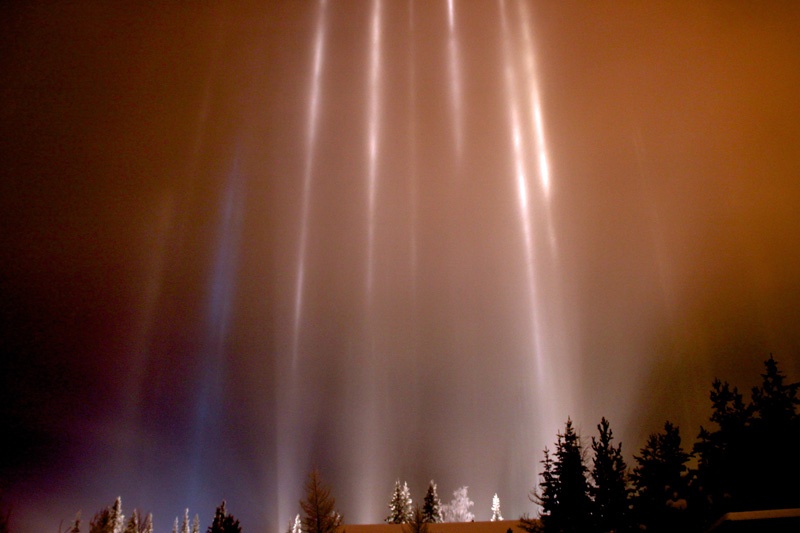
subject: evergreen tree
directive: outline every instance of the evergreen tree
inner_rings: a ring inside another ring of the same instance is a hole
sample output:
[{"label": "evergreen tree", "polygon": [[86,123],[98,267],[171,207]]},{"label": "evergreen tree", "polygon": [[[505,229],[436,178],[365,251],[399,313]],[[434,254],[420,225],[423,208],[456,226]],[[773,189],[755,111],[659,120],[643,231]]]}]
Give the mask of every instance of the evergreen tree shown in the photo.
[{"label": "evergreen tree", "polygon": [[474,502],[470,500],[467,493],[469,487],[463,486],[454,491],[454,499],[447,505],[443,505],[443,522],[469,522],[474,521],[474,515],[469,509],[474,506]]},{"label": "evergreen tree", "polygon": [[426,523],[437,523],[442,522],[441,503],[437,491],[437,487],[433,480],[431,480],[424,498],[424,504],[422,510],[423,517]]},{"label": "evergreen tree", "polygon": [[580,440],[572,425],[571,419],[567,419],[564,432],[557,435],[556,449],[552,457],[548,449],[544,450],[543,470],[538,491],[533,491],[531,500],[540,505],[540,514],[538,522],[524,514],[520,521],[520,528],[531,533],[540,531],[569,533],[586,531],[590,528],[591,508],[587,478],[588,470],[584,463],[584,455]]},{"label": "evergreen tree", "polygon": [[121,498],[117,497],[114,504],[110,507],[107,507],[95,514],[90,524],[90,533],[122,533],[122,529],[124,518],[121,509]]},{"label": "evergreen tree", "polygon": [[199,533],[200,531],[199,515],[195,514],[192,524],[191,533]]},{"label": "evergreen tree", "polygon": [[572,425],[571,419],[568,418],[564,433],[558,435],[554,464],[554,476],[557,481],[557,505],[551,514],[549,522],[557,526],[556,530],[567,532],[583,532],[588,528],[590,521],[590,501],[588,491],[587,475],[588,471],[584,463],[584,457],[580,439]]},{"label": "evergreen tree", "polygon": [[130,517],[124,530],[124,533],[140,533],[139,515],[138,510],[134,509]]},{"label": "evergreen tree", "polygon": [[330,488],[323,484],[316,469],[313,469],[309,475],[306,485],[306,498],[299,503],[305,515],[302,520],[304,533],[333,533],[343,522],[342,516],[335,510],[335,500],[331,495]]},{"label": "evergreen tree", "polygon": [[630,490],[628,486],[627,467],[623,458],[621,448],[621,443],[616,446],[612,445],[613,435],[608,420],[603,418],[598,426],[599,438],[592,437],[592,449],[594,453],[591,475],[592,484],[588,487],[593,504],[593,522],[598,531],[605,532],[626,530],[630,527],[629,520]]},{"label": "evergreen tree", "polygon": [[172,533],[178,533],[179,529],[179,521],[178,517],[175,517],[174,523],[173,526]]},{"label": "evergreen tree", "polygon": [[710,397],[712,404],[711,422],[717,427],[710,430],[702,427],[694,451],[699,459],[695,474],[697,480],[698,506],[702,507],[705,524],[709,524],[726,512],[776,508],[800,507],[800,492],[783,489],[795,484],[800,475],[800,458],[796,452],[800,447],[800,419],[797,414],[799,383],[788,383],[776,360],[772,356],[764,362],[765,369],[760,386],[752,388],[752,401],[746,405],[737,389],[717,379],[713,382]]},{"label": "evergreen tree", "polygon": [[401,485],[399,479],[396,479],[395,486],[389,504],[389,514],[385,520],[388,523],[401,524],[409,522],[411,518],[412,508],[412,503],[407,483]]},{"label": "evergreen tree", "polygon": [[754,415],[750,432],[751,453],[749,465],[753,475],[746,482],[747,503],[753,509],[789,508],[800,506],[800,490],[787,490],[786,487],[795,486],[800,475],[800,420],[796,413],[796,408],[800,401],[798,394],[799,383],[786,383],[784,374],[779,370],[777,363],[771,355],[765,363],[765,373],[761,375],[762,383],[760,387],[754,387],[752,391],[752,408]]},{"label": "evergreen tree", "polygon": [[212,525],[208,528],[207,533],[241,533],[241,527],[238,520],[233,517],[226,509],[226,503],[224,499],[216,510]]},{"label": "evergreen tree", "polygon": [[543,453],[544,457],[541,462],[543,467],[540,477],[539,490],[533,489],[529,495],[529,499],[540,506],[539,519],[529,517],[527,513],[521,516],[519,526],[520,528],[529,533],[540,533],[545,530],[545,523],[549,521],[558,504],[557,495],[558,488],[553,458],[551,457],[549,449],[546,446]]},{"label": "evergreen tree", "polygon": [[497,493],[495,493],[492,500],[492,504],[491,508],[492,514],[490,521],[494,522],[495,521],[502,521],[503,519],[500,510],[500,501]]},{"label": "evergreen tree", "polygon": [[697,441],[694,445],[693,452],[698,458],[698,464],[694,475],[697,481],[697,491],[696,504],[701,507],[700,514],[705,516],[699,519],[708,525],[726,512],[739,508],[740,504],[737,500],[743,496],[743,482],[748,484],[753,475],[748,465],[753,462],[747,458],[754,452],[750,448],[749,438],[752,407],[744,404],[743,397],[735,386],[732,390],[728,383],[715,378],[710,395],[712,406],[711,422],[717,425],[717,430],[710,431],[701,426]]},{"label": "evergreen tree", "polygon": [[633,456],[637,464],[631,476],[636,490],[634,501],[641,523],[650,531],[662,531],[685,530],[687,526],[685,513],[687,486],[686,479],[687,465],[690,455],[684,452],[681,446],[681,439],[678,427],[667,421],[664,426],[664,432],[650,435],[639,456]]},{"label": "evergreen tree", "polygon": [[153,533],[153,520],[152,513],[148,513],[145,518],[143,523],[141,527],[141,533]]},{"label": "evergreen tree", "polygon": [[186,508],[182,522],[181,529],[180,528],[181,533],[190,533],[190,529],[189,512],[188,508]]},{"label": "evergreen tree", "polygon": [[289,527],[286,533],[302,533],[302,525],[299,514],[297,514],[294,519],[290,521]]}]

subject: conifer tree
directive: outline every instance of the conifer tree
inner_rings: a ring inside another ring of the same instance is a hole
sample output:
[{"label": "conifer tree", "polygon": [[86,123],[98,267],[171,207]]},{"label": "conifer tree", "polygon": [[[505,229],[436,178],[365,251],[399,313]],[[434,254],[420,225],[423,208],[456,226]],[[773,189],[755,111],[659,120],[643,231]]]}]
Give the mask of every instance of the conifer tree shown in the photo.
[{"label": "conifer tree", "polygon": [[302,533],[302,525],[299,514],[297,514],[294,519],[290,521],[289,527],[286,533]]},{"label": "conifer tree", "polygon": [[596,528],[601,532],[622,531],[629,527],[629,510],[630,490],[628,486],[627,467],[622,456],[621,443],[616,446],[612,445],[613,435],[608,420],[603,417],[598,427],[599,438],[592,437],[592,449],[594,453],[591,475],[592,483],[588,489],[593,502],[593,521]]},{"label": "conifer tree", "polygon": [[437,486],[435,482],[431,480],[428,487],[424,500],[422,511],[423,518],[426,523],[437,523],[442,522],[441,503],[437,491]]},{"label": "conifer tree", "polygon": [[800,418],[797,413],[799,383],[788,383],[776,360],[771,356],[764,363],[765,369],[760,386],[752,388],[751,403],[745,404],[738,390],[717,379],[713,382],[710,396],[713,411],[710,420],[717,427],[711,429],[701,428],[694,450],[699,459],[695,475],[703,498],[697,499],[703,505],[706,524],[712,522],[725,512],[775,508],[791,508],[800,506],[800,493],[782,489],[795,484],[800,475],[800,457],[795,451],[800,448]]},{"label": "conifer tree", "polygon": [[495,521],[502,521],[503,519],[500,510],[500,501],[497,493],[495,493],[492,500],[492,504],[491,508],[492,514],[490,521],[494,522]]},{"label": "conifer tree", "polygon": [[587,478],[588,470],[585,465],[583,451],[580,440],[572,425],[571,419],[567,419],[564,433],[558,433],[555,453],[551,456],[548,450],[544,451],[543,469],[539,491],[534,491],[531,499],[541,506],[539,522],[525,515],[521,518],[520,528],[531,533],[540,531],[569,533],[586,531],[590,528],[591,508]]},{"label": "conifer tree", "polygon": [[191,533],[199,533],[200,531],[199,515],[195,514],[192,524]]},{"label": "conifer tree", "polygon": [[226,509],[226,503],[224,499],[216,510],[212,525],[208,528],[207,533],[241,533],[241,527],[238,520],[233,517]]},{"label": "conifer tree", "polygon": [[90,533],[122,533],[124,518],[121,509],[121,497],[117,497],[114,504],[110,507],[107,507],[95,514],[90,524]]},{"label": "conifer tree", "polygon": [[175,517],[173,526],[172,533],[178,533],[179,531],[179,521],[178,517]]},{"label": "conifer tree", "polygon": [[140,533],[139,513],[135,508],[130,517],[124,530],[124,533]]},{"label": "conifer tree", "polygon": [[543,467],[542,471],[540,475],[539,490],[533,489],[529,495],[529,499],[540,506],[539,518],[532,518],[527,513],[522,515],[520,519],[519,527],[529,533],[540,533],[544,530],[545,524],[549,520],[557,506],[557,494],[558,488],[553,459],[550,454],[549,450],[546,446],[543,452],[544,457],[541,462]]},{"label": "conifer tree", "polygon": [[664,426],[664,432],[650,435],[639,456],[633,456],[637,464],[632,474],[635,491],[634,502],[636,506],[640,522],[650,531],[664,531],[679,530],[686,517],[679,514],[681,511],[670,505],[670,502],[679,500],[686,501],[687,484],[685,476],[690,456],[682,450],[679,428],[667,421]]},{"label": "conifer tree", "polygon": [[402,524],[409,522],[411,518],[412,508],[412,503],[407,483],[400,484],[400,480],[396,479],[395,486],[389,504],[389,514],[385,520],[387,523]]},{"label": "conifer tree", "polygon": [[153,520],[152,513],[148,513],[145,518],[143,523],[141,527],[141,533],[153,533]]},{"label": "conifer tree", "polygon": [[181,526],[181,530],[180,528],[181,533],[190,533],[189,511],[186,507],[185,511]]},{"label": "conifer tree", "polygon": [[305,515],[302,520],[304,533],[333,533],[343,522],[342,516],[335,510],[335,500],[331,494],[331,490],[321,480],[318,471],[315,469],[310,472],[305,488],[307,497],[299,503]]},{"label": "conifer tree", "polygon": [[567,532],[581,532],[586,530],[590,521],[590,501],[588,491],[587,475],[588,471],[584,463],[583,451],[580,440],[572,425],[571,419],[568,418],[564,433],[558,435],[554,464],[554,476],[557,481],[557,505],[551,515],[551,522],[559,525],[557,529]]}]

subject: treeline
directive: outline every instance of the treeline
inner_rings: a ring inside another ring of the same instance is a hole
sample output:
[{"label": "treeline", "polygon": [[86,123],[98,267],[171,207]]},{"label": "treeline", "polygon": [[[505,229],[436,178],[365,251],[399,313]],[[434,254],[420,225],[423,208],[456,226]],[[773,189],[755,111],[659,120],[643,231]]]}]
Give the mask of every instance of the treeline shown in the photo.
[{"label": "treeline", "polygon": [[[122,510],[121,498],[117,497],[114,503],[97,512],[89,523],[88,533],[153,533],[153,518],[151,512],[143,516],[135,508],[128,519],[123,515]],[[207,533],[241,533],[241,527],[238,520],[226,511],[226,502],[223,500],[216,510],[212,524],[207,528]],[[186,509],[181,523],[177,516],[173,524],[172,533],[200,533],[200,524],[198,515],[190,522],[188,509]],[[81,517],[79,512],[73,522],[65,528],[64,533],[81,533]],[[60,533],[63,529],[59,528]]]},{"label": "treeline", "polygon": [[[635,464],[631,470],[623,459],[621,444],[614,444],[610,423],[604,417],[597,427],[598,435],[591,437],[591,445],[586,448],[568,418],[563,433],[559,433],[553,451],[545,449],[539,485],[530,494],[531,500],[540,506],[538,517],[521,516],[520,528],[530,533],[573,532],[702,531],[726,512],[800,507],[800,490],[796,487],[800,474],[800,417],[797,413],[799,383],[788,383],[771,355],[765,364],[761,385],[753,388],[748,403],[736,387],[718,379],[713,382],[710,397],[712,409],[710,430],[702,427],[691,449],[684,448],[678,427],[667,421],[661,432],[650,435],[645,445],[634,458]],[[591,465],[586,457],[591,448]]]}]

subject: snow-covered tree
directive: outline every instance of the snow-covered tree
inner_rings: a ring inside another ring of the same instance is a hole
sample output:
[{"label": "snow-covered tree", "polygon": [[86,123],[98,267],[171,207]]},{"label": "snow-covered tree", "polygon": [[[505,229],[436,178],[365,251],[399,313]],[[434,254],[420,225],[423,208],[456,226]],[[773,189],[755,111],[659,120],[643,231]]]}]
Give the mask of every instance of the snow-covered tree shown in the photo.
[{"label": "snow-covered tree", "polygon": [[172,533],[178,533],[179,529],[179,521],[178,517],[175,517],[174,523],[173,526]]},{"label": "snow-covered tree", "polygon": [[132,512],[130,517],[124,530],[124,533],[140,533],[139,513],[135,508]]},{"label": "snow-covered tree", "polygon": [[121,497],[117,497],[113,506],[107,507],[96,514],[90,523],[90,533],[122,533],[124,517],[121,511]]},{"label": "snow-covered tree", "polygon": [[189,520],[189,510],[190,509],[186,508],[181,526],[181,530],[180,528],[181,533],[190,533],[189,529],[190,525]]},{"label": "snow-covered tree", "polygon": [[198,533],[200,532],[200,528],[199,517],[196,513],[192,523],[191,533]]},{"label": "snow-covered tree", "polygon": [[140,529],[141,533],[153,533],[153,520],[152,513],[148,513],[146,516]]},{"label": "snow-covered tree", "polygon": [[491,521],[502,521],[503,519],[500,510],[500,501],[497,493],[495,493],[492,500],[492,504],[491,508],[492,514]]},{"label": "snow-covered tree", "polygon": [[437,492],[437,486],[435,482],[431,480],[425,496],[422,511],[423,518],[426,523],[437,523],[442,522],[442,514],[441,509],[442,505]]},{"label": "snow-covered tree", "polygon": [[298,513],[293,520],[290,520],[289,526],[286,533],[302,533],[302,524]]},{"label": "snow-covered tree", "polygon": [[474,514],[469,509],[475,504],[468,497],[468,486],[463,486],[453,492],[454,498],[450,503],[443,506],[443,522],[469,522],[474,521]]},{"label": "snow-covered tree", "polygon": [[395,484],[394,490],[389,505],[390,512],[385,520],[387,523],[402,524],[410,522],[412,518],[412,501],[410,495],[410,491],[405,481],[401,487],[399,478]]}]

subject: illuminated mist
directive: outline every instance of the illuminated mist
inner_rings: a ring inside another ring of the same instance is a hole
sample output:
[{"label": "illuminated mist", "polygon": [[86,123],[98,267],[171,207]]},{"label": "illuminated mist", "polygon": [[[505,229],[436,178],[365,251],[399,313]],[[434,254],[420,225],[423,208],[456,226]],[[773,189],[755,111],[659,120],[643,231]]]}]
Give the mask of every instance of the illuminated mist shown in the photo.
[{"label": "illuminated mist", "polygon": [[94,4],[3,7],[0,31],[2,86],[2,271],[5,421],[20,438],[2,473],[21,531],[50,531],[81,508],[85,520],[120,494],[125,507],[154,512],[157,531],[165,531],[187,506],[205,528],[222,498],[247,531],[284,531],[296,513],[307,473],[317,465],[348,523],[381,523],[396,478],[407,482],[417,503],[433,478],[445,503],[457,487],[468,485],[477,520],[488,520],[495,492],[507,519],[535,511],[527,495],[536,484],[543,448],[551,445],[569,415],[586,440],[606,415],[628,459],[669,417],[690,441],[708,417],[707,390],[716,375],[749,388],[770,351],[795,380],[800,371],[797,311],[800,306],[800,35],[796,5],[603,3],[571,5],[517,1],[319,0],[139,8]]}]

